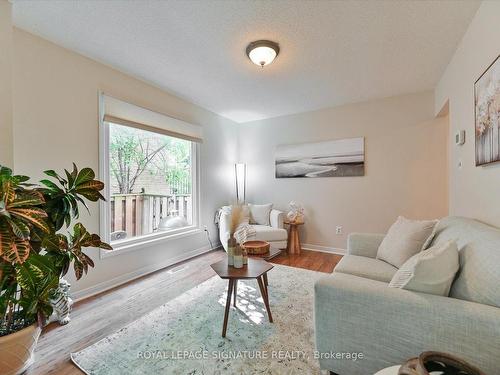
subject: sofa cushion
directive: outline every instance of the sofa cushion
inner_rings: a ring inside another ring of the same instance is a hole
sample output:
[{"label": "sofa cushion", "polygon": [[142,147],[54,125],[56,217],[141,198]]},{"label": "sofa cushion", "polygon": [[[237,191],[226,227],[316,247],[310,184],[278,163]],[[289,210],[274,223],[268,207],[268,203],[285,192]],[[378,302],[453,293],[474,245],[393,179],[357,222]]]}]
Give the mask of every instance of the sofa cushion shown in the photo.
[{"label": "sofa cushion", "polygon": [[248,206],[250,210],[250,224],[266,225],[269,226],[270,224],[270,214],[274,204],[269,204],[264,204],[260,205],[250,204]]},{"label": "sofa cushion", "polygon": [[255,232],[255,236],[250,236],[252,237],[247,239],[259,240],[271,242],[276,241],[287,241],[287,232],[285,229],[270,227],[272,226],[258,225],[253,225]]},{"label": "sofa cushion", "polygon": [[389,263],[398,268],[402,266],[408,259],[425,248],[429,238],[433,233],[433,230],[438,221],[434,220],[430,221],[410,220],[400,216],[390,228],[387,234],[379,247],[376,258]]},{"label": "sofa cushion", "polygon": [[448,296],[455,275],[459,268],[458,250],[455,242],[450,240],[441,244],[437,244],[428,249],[416,254],[403,264],[401,268],[396,273],[390,282],[389,287],[399,288],[419,292],[444,296]]},{"label": "sofa cushion", "polygon": [[349,255],[345,255],[335,268],[334,272],[344,273],[379,281],[385,282],[389,283],[397,271],[398,270],[394,266],[381,260],[361,256]]},{"label": "sofa cushion", "polygon": [[449,240],[454,240],[457,244],[459,252],[460,269],[450,291],[450,297],[457,298],[474,302],[500,307],[500,230],[472,219],[457,217],[448,217],[441,220],[437,225],[432,245],[444,243]]}]

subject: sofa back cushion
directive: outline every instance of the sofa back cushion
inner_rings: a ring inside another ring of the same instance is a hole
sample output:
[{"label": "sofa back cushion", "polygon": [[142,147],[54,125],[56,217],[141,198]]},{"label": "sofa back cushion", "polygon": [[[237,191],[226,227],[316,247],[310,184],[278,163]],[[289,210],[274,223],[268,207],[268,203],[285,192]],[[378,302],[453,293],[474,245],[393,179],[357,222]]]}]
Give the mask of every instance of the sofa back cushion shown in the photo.
[{"label": "sofa back cushion", "polygon": [[441,220],[436,227],[435,234],[431,245],[441,244],[452,239],[458,244],[460,267],[450,292],[450,297],[500,307],[500,230],[472,219],[457,217],[448,217]]},{"label": "sofa back cushion", "polygon": [[270,226],[270,214],[274,204],[269,204],[264,204],[260,205],[250,204],[248,205],[250,210],[250,224],[265,225]]},{"label": "sofa back cushion", "polygon": [[430,237],[437,222],[436,220],[425,221],[417,220],[412,220],[399,216],[397,220],[391,227],[379,247],[376,258],[384,261],[398,268],[399,268],[410,258],[424,249]]}]

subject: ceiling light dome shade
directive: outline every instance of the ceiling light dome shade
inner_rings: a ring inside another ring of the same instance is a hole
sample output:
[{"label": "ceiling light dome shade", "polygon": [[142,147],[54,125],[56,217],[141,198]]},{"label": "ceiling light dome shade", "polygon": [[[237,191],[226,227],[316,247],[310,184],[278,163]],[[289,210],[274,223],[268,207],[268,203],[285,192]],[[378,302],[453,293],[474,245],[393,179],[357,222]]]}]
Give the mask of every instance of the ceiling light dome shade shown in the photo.
[{"label": "ceiling light dome shade", "polygon": [[249,44],[246,50],[247,55],[252,62],[257,65],[262,67],[268,65],[274,61],[279,52],[279,45],[274,42],[266,40],[259,40]]}]

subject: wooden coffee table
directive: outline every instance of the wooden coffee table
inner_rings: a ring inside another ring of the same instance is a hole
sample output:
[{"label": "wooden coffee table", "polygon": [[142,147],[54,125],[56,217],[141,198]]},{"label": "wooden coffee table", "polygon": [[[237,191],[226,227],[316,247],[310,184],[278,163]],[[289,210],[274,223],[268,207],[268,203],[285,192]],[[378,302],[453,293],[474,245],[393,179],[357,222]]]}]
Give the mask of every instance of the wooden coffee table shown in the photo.
[{"label": "wooden coffee table", "polygon": [[222,337],[226,337],[227,324],[232,295],[234,295],[234,305],[236,305],[237,287],[238,280],[243,279],[256,279],[265,305],[269,320],[272,324],[273,320],[269,303],[267,284],[264,281],[264,275],[273,268],[273,265],[261,259],[249,258],[248,260],[248,264],[241,268],[228,267],[227,258],[211,265],[212,269],[223,279],[227,279],[229,280],[223,325]]},{"label": "wooden coffee table", "polygon": [[[248,255],[249,258],[260,259],[262,259],[266,261],[269,261],[274,258],[281,254],[283,250],[273,245],[271,245],[268,253],[257,255]],[[267,288],[268,284],[268,280],[267,273],[263,274],[263,280]]]}]

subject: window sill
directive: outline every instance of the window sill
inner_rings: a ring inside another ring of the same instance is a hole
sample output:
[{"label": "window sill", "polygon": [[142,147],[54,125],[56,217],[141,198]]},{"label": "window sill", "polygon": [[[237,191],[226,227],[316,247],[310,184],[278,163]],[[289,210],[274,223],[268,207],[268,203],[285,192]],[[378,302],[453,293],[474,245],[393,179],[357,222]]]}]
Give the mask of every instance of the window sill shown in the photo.
[{"label": "window sill", "polygon": [[100,258],[102,259],[122,254],[128,252],[133,251],[171,241],[180,239],[182,238],[201,234],[204,231],[197,227],[188,227],[184,231],[173,233],[158,234],[138,239],[132,239],[111,245],[113,246],[113,250],[100,250]]}]

